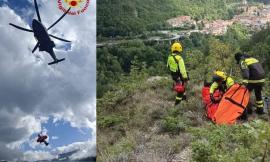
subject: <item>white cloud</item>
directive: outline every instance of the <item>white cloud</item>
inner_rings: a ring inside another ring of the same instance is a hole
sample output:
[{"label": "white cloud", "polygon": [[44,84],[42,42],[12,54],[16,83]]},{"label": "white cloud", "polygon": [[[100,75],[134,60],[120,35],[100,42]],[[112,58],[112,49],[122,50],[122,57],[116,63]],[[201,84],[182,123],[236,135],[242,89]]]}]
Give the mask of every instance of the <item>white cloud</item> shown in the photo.
[{"label": "white cloud", "polygon": [[84,142],[76,142],[72,144],[60,147],[57,148],[50,152],[46,151],[29,151],[25,152],[23,156],[23,160],[29,161],[46,160],[50,160],[59,158],[61,154],[70,153],[70,152],[74,152],[73,154],[69,155],[69,158],[72,160],[78,160],[94,156],[96,156],[96,142],[92,140],[90,141],[91,140]]},{"label": "white cloud", "polygon": [[58,155],[61,154],[78,150],[78,151],[73,154],[72,154],[70,158],[73,160],[76,160],[86,158],[90,156],[95,156],[96,154],[96,142],[94,141],[89,141],[85,142],[79,142],[71,144],[66,146],[60,147],[58,147],[55,151]]},{"label": "white cloud", "polygon": [[56,140],[60,138],[57,136],[52,136],[52,138],[51,136],[52,140]]},{"label": "white cloud", "polygon": [[31,161],[46,160],[51,160],[57,158],[57,156],[56,155],[52,155],[50,152],[44,151],[28,151],[24,153],[24,155],[23,160],[27,161]]},{"label": "white cloud", "polygon": [[1,136],[0,141],[7,143],[6,146],[11,149],[19,149],[21,144],[27,141],[29,135],[30,135],[34,132],[39,132],[41,127],[41,125],[40,121],[29,115],[25,115],[20,109],[16,108],[14,108],[11,112],[5,109],[1,109],[0,112],[0,122],[6,123],[4,125],[0,125]]}]

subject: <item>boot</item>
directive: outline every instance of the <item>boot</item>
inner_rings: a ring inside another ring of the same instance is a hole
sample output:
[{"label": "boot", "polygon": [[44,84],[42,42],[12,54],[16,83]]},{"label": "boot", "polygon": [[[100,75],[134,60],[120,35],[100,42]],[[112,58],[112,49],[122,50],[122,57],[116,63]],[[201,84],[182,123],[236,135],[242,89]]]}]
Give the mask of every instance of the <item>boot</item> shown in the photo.
[{"label": "boot", "polygon": [[264,112],[263,108],[256,108],[256,112],[259,116],[260,115],[264,114]]},{"label": "boot", "polygon": [[182,100],[188,101],[187,100],[187,96],[184,94],[182,98]]},{"label": "boot", "polygon": [[179,104],[180,104],[181,100],[175,100],[175,106]]}]

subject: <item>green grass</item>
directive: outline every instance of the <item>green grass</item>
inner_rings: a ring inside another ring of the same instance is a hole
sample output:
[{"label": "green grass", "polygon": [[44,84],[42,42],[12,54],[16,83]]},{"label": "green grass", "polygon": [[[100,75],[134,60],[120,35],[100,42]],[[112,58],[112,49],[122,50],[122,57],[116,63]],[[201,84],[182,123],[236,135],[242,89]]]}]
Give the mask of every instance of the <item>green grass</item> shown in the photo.
[{"label": "green grass", "polygon": [[[260,161],[270,161],[270,150],[269,146],[270,138],[270,124],[262,120],[256,120],[247,122],[243,124],[238,124],[231,126],[216,126],[206,119],[200,97],[200,92],[201,84],[190,82],[187,93],[188,102],[184,102],[174,108],[174,93],[171,89],[172,81],[165,77],[159,80],[140,79],[138,75],[136,76],[141,82],[132,81],[133,85],[125,86],[122,84],[118,91],[114,92],[110,92],[110,95],[106,95],[102,98],[103,104],[99,104],[98,111],[98,121],[97,119],[98,131],[97,145],[98,151],[98,161],[160,161],[181,160],[182,156],[186,159],[198,162],[214,162],[218,161],[223,162]],[[185,153],[186,150],[191,150],[190,153]]]}]

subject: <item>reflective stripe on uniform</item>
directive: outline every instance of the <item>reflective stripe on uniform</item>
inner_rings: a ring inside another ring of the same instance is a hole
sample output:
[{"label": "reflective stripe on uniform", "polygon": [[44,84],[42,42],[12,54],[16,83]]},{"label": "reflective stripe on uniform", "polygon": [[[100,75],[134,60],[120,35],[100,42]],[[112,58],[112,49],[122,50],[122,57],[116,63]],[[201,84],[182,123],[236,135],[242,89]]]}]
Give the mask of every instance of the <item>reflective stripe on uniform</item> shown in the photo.
[{"label": "reflective stripe on uniform", "polygon": [[182,100],[182,97],[177,97],[176,95],[176,100]]},{"label": "reflective stripe on uniform", "polygon": [[262,99],[261,101],[256,101],[257,104],[263,104],[263,103]]},{"label": "reflective stripe on uniform", "polygon": [[265,81],[265,79],[260,79],[262,80],[244,80],[241,82],[246,83],[264,83]]},{"label": "reflective stripe on uniform", "polygon": [[246,58],[244,61],[248,66],[252,64],[260,62],[256,59],[254,58]]},{"label": "reflective stripe on uniform", "polygon": [[263,108],[265,106],[263,104],[259,105],[257,103],[256,107],[259,108]]},{"label": "reflective stripe on uniform", "polygon": [[256,101],[256,107],[259,108],[263,108],[264,106],[264,104],[262,100],[258,101]]}]

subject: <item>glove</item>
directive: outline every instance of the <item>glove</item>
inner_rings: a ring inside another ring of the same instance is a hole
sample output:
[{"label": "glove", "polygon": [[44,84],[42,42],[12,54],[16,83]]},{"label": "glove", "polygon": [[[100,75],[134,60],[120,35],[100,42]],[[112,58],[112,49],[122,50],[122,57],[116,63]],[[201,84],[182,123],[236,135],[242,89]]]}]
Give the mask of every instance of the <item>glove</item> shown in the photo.
[{"label": "glove", "polygon": [[210,98],[213,104],[214,103],[218,103],[217,99],[216,101],[215,99],[213,95],[214,94],[210,94]]}]

